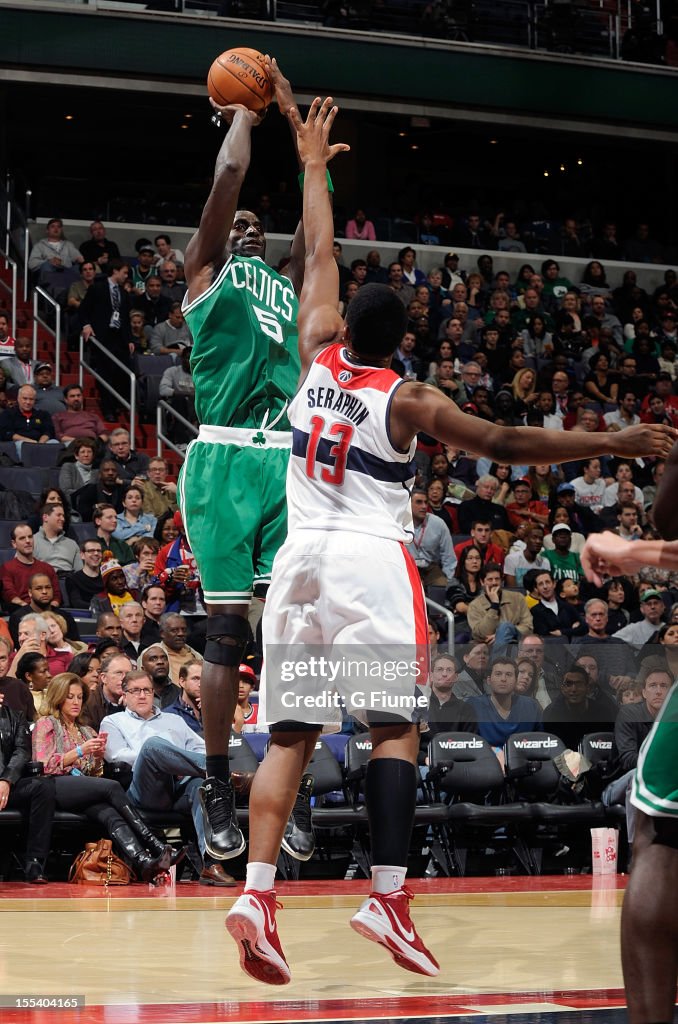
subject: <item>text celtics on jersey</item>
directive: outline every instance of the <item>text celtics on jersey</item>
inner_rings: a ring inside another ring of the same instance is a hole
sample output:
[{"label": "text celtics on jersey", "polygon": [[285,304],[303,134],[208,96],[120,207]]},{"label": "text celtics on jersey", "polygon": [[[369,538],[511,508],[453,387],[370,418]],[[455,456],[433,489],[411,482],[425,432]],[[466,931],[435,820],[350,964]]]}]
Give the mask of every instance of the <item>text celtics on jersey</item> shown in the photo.
[{"label": "text celtics on jersey", "polygon": [[262,332],[280,344],[284,344],[284,336],[277,319],[278,315],[291,324],[295,319],[296,296],[291,282],[271,274],[268,267],[263,263],[232,259],[226,270],[226,274],[235,288],[248,290],[254,298],[268,309],[263,309],[252,302],[252,308],[259,321]]}]

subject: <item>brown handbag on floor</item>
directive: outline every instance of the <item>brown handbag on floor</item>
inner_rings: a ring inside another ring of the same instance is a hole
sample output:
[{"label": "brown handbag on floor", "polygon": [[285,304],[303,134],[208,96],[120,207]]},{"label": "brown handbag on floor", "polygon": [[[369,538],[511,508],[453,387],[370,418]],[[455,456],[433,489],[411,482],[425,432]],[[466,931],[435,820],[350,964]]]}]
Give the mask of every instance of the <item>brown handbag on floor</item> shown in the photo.
[{"label": "brown handbag on floor", "polygon": [[102,839],[95,843],[87,843],[84,851],[78,855],[73,863],[69,872],[69,882],[76,884],[104,885],[127,885],[133,880],[133,874],[130,868],[118,857],[112,851],[112,841],[108,839]]}]

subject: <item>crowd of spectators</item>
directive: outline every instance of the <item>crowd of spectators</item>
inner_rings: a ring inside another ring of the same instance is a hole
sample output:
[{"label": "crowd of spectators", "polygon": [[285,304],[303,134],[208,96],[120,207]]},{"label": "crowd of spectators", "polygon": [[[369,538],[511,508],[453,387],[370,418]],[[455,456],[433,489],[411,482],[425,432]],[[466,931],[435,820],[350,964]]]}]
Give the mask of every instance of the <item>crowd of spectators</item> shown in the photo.
[{"label": "crowd of spectators", "polygon": [[[617,223],[612,219],[604,221],[596,228],[590,220],[567,216],[561,221],[553,219],[544,210],[539,218],[529,217],[526,210],[507,215],[502,212],[494,214],[481,210],[461,210],[454,212],[442,206],[416,213],[412,222],[405,222],[416,235],[417,244],[522,254],[549,254],[566,258],[610,260],[634,263],[665,263],[670,252],[654,234],[648,221],[637,222],[629,236],[624,238]],[[382,237],[383,221],[378,217],[370,218],[363,208],[357,208],[351,217],[335,216],[336,235],[350,240],[375,241]],[[271,210],[269,217],[276,223],[277,213]]]},{"label": "crowd of spectators", "polygon": [[[472,731],[482,736],[503,760],[505,742],[516,732],[547,731],[576,751],[586,733],[613,732],[612,777],[601,790],[604,804],[624,803],[638,752],[675,677],[678,663],[672,647],[678,639],[678,582],[669,572],[648,567],[633,577],[606,578],[599,588],[585,579],[579,555],[588,534],[609,528],[625,539],[656,538],[652,507],[665,465],[659,460],[594,458],[561,465],[500,465],[420,436],[416,457],[417,477],[411,504],[415,532],[410,547],[428,596],[454,613],[455,657],[438,650],[433,667],[429,730]],[[411,320],[393,361],[401,375],[431,383],[478,421],[598,433],[623,431],[640,422],[675,425],[676,275],[668,270],[663,285],[650,294],[639,287],[633,270],[618,285],[608,282],[604,263],[591,259],[578,282],[567,280],[554,259],[522,267],[516,279],[493,269],[491,256],[483,251],[474,267],[460,268],[457,254],[450,253],[440,268],[421,275],[410,247],[385,274],[407,307]],[[434,647],[446,639],[447,619],[433,612],[431,629]],[[634,825],[629,807],[628,833],[632,840]]]},{"label": "crowd of spectators", "polygon": [[[90,237],[77,248],[65,238],[61,219],[52,217],[46,225],[46,235],[32,246],[28,263],[35,281],[61,305],[69,348],[76,349],[81,334],[87,346],[87,360],[115,391],[99,384],[102,418],[114,423],[130,398],[129,368],[144,377],[143,356],[158,355],[173,357],[159,381],[159,395],[191,423],[196,422],[193,404],[194,390],[189,361],[181,355],[193,345],[180,305],[187,289],[183,277],[183,251],[173,246],[169,234],[137,239],[134,257],[123,258],[116,243],[108,239],[101,220],[90,224]],[[50,364],[32,365],[29,339],[10,337],[8,321],[0,319],[0,352],[7,357],[0,366],[11,393],[14,386],[41,384],[37,372],[54,371]],[[49,413],[82,411],[83,393],[71,398],[66,391],[61,396],[49,378],[51,408],[44,387],[35,406]],[[84,431],[75,432],[80,424],[71,417],[68,435],[62,423],[48,424],[42,440],[84,437]],[[184,445],[190,438],[183,427],[170,426],[170,435]]]},{"label": "crowd of spectators", "polygon": [[[431,614],[432,699],[428,725],[422,732],[422,765],[427,739],[444,729],[478,732],[503,758],[502,746],[514,732],[547,730],[575,751],[585,732],[614,731],[616,774],[602,798],[622,801],[634,761],[678,666],[678,579],[654,567],[595,586],[584,579],[579,554],[589,532],[611,528],[624,538],[655,537],[652,506],[665,465],[650,459],[592,459],[561,465],[504,466],[420,436],[416,457],[417,481],[412,497],[413,535],[410,548],[428,595],[453,613],[456,655],[444,654],[447,618]],[[1,438],[18,446],[51,441],[61,446],[58,486],[45,489],[35,510],[11,529],[12,554],[0,566],[1,596],[6,619],[0,619],[0,715],[23,712],[30,721],[53,720],[36,733],[33,752],[49,775],[64,775],[64,758],[97,779],[105,760],[125,760],[141,781],[130,790],[133,805],[144,808],[157,798],[149,783],[148,760],[169,777],[186,779],[168,803],[192,813],[201,757],[200,682],[205,620],[197,569],[176,506],[176,487],[165,460],[131,450],[129,433],[85,409],[80,387],[55,388],[50,363],[34,362],[25,340],[18,337],[4,363],[7,403],[0,417]],[[504,271],[495,272],[489,252],[464,268],[455,252],[425,276],[410,246],[386,269],[376,248],[346,269],[336,244],[345,307],[354,292],[371,280],[389,283],[409,310],[408,328],[393,358],[402,376],[427,381],[478,421],[603,433],[622,431],[642,421],[675,424],[678,281],[673,270],[651,295],[638,286],[632,269],[615,287],[600,260],[591,260],[578,283],[566,279],[555,259],[522,266],[515,281]],[[79,329],[98,323],[97,336],[122,331],[123,295],[132,296],[124,312],[144,319],[127,352],[143,351],[148,311],[133,312],[141,299],[166,303],[162,349],[181,348],[181,362],[171,370],[189,377],[190,338],[176,318],[179,252],[161,235],[152,251],[142,239],[135,265],[114,254],[101,225],[94,223],[87,265],[94,268],[93,283],[77,282]],[[147,876],[167,857],[136,833],[117,791],[111,792],[97,820],[126,841],[130,860]],[[238,730],[260,729],[250,691],[262,654],[253,635],[235,720]],[[7,777],[7,792],[0,781],[0,805],[29,806],[36,790]],[[28,842],[26,877],[43,876],[44,828]],[[232,884],[222,869],[203,856],[201,869],[210,884]],[[156,737],[149,748],[128,733],[130,715]],[[157,300],[147,298],[158,268],[170,271]],[[157,751],[159,736],[184,752],[163,761]],[[365,231],[366,220],[356,215],[356,230]],[[97,736],[117,737],[110,747]]]}]

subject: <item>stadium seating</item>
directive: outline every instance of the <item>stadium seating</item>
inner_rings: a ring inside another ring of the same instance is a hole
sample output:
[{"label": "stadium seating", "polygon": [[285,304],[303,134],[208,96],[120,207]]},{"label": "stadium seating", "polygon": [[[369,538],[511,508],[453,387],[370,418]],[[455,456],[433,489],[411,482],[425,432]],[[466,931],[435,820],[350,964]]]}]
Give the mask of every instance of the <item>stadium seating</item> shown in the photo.
[{"label": "stadium seating", "polygon": [[530,821],[530,813],[522,803],[507,803],[506,781],[499,762],[492,748],[482,737],[464,732],[448,732],[438,734],[430,741],[428,756],[430,767],[426,782],[434,800],[445,800],[448,805],[449,840],[452,859],[456,874],[465,875],[469,850],[489,845],[498,828],[502,830],[501,844],[511,850],[527,871],[531,865],[529,855],[521,839],[519,827]]},{"label": "stadium seating", "polygon": [[44,468],[51,469],[56,467],[58,460],[63,451],[62,445],[50,444],[33,444],[31,445],[23,445],[21,454],[23,466],[27,469],[40,468]]},{"label": "stadium seating", "polygon": [[[31,468],[18,467],[14,468],[3,468],[0,472],[0,482],[9,491],[27,491],[33,498],[37,499],[45,488],[58,486],[59,472],[56,467],[48,468]],[[22,453],[25,448],[30,446],[23,446]]]},{"label": "stadium seating", "polygon": [[[434,840],[433,854],[438,868],[445,874],[452,873],[452,864],[447,837],[447,807],[441,800],[424,803],[417,803],[415,811],[413,843],[417,842],[417,826],[423,826],[425,835],[431,830]],[[350,738],[345,748],[345,782],[347,798],[356,811],[364,810],[364,799],[363,792],[365,776],[372,749],[372,743],[368,733],[361,733]],[[371,860],[368,837],[367,816],[365,811],[364,821],[355,826],[353,852],[356,862],[366,877],[370,877]],[[423,786],[421,778],[418,785]]]}]

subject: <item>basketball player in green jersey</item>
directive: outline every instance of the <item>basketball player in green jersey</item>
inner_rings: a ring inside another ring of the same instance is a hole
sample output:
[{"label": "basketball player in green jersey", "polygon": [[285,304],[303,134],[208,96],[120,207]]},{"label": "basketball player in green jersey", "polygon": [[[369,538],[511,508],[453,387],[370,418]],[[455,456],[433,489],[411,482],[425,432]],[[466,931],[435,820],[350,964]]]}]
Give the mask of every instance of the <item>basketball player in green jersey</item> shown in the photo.
[{"label": "basketball player in green jersey", "polygon": [[[630,799],[638,811],[631,876],[626,890],[622,913],[622,963],[630,1024],[669,1024],[674,1018],[678,972],[678,683],[674,683],[640,752]],[[602,577],[633,574],[643,567],[654,566],[678,572],[678,445],[674,445],[653,508],[655,522],[665,539],[629,542],[609,532],[594,534],[587,541],[580,558],[587,577],[600,587]]]},{"label": "basketball player in green jersey", "polygon": [[[183,310],[194,339],[191,361],[200,431],[197,439],[189,445],[180,476],[178,496],[187,536],[199,568],[208,615],[205,660],[201,683],[201,704],[207,756],[207,777],[201,792],[207,852],[221,861],[242,853],[246,844],[237,822],[228,761],[228,745],[238,692],[239,667],[248,637],[248,611],[254,587],[268,584],[273,558],[286,536],[285,478],[292,437],[285,410],[296,389],[299,373],[296,320],[297,298],[303,279],[305,245],[301,223],[292,244],[289,277],[283,277],[264,263],[266,244],[261,224],[253,212],[238,208],[239,192],[250,162],[252,129],[261,119],[241,105],[218,107],[212,104],[229,127],[217,158],[213,186],[202,213],[199,228],[186,249],[185,272],[188,288]],[[284,116],[295,103],[290,86],[273,60],[267,63],[279,107]]]}]

